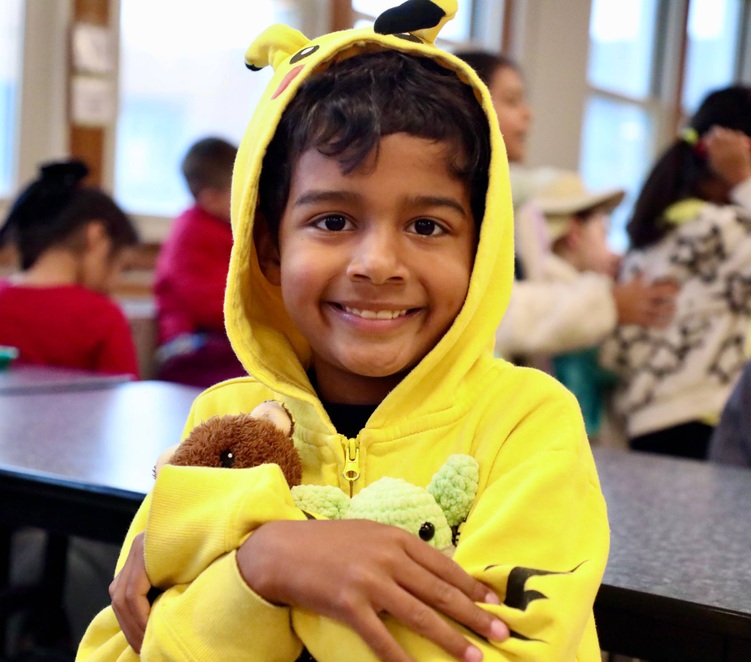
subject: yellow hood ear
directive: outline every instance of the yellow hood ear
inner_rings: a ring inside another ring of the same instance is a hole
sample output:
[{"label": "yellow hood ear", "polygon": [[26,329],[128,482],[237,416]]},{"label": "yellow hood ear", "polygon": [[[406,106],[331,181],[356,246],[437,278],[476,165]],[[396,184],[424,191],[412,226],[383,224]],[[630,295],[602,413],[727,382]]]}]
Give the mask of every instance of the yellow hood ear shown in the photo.
[{"label": "yellow hood ear", "polygon": [[457,0],[407,0],[400,5],[384,11],[377,19],[374,25],[374,32],[381,34],[392,34],[409,33],[429,43],[434,43],[440,31],[446,23],[454,17],[458,9]]},{"label": "yellow hood ear", "polygon": [[262,32],[253,42],[246,51],[245,58],[246,65],[249,69],[257,71],[270,64],[275,70],[286,59],[309,44],[310,40],[299,31],[286,25],[277,24],[271,26]]}]

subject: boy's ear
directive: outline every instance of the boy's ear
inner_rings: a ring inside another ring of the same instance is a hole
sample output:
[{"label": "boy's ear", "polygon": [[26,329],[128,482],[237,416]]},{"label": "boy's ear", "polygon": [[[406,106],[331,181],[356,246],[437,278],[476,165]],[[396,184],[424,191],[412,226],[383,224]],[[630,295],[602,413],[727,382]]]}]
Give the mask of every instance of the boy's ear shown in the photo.
[{"label": "boy's ear", "polygon": [[273,236],[270,230],[268,222],[265,217],[258,208],[255,213],[253,235],[260,268],[265,277],[272,285],[281,286],[281,280],[280,255],[277,238]]}]

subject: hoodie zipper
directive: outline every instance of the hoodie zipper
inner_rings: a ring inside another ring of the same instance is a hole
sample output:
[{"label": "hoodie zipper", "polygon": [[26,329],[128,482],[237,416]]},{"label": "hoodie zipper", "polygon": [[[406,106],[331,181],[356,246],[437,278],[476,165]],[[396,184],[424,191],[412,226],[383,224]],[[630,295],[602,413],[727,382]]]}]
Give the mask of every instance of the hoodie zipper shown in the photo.
[{"label": "hoodie zipper", "polygon": [[344,449],[344,463],[343,476],[349,484],[350,499],[353,495],[354,491],[354,484],[360,476],[360,468],[359,464],[360,454],[360,447],[358,439],[347,439]]}]

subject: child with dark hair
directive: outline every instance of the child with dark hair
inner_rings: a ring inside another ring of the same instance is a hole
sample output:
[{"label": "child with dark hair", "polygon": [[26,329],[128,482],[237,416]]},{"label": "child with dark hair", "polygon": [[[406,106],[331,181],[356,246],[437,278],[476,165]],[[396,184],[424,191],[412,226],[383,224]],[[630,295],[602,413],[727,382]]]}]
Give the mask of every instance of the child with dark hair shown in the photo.
[{"label": "child with dark hair", "polygon": [[41,165],[38,178],[18,195],[0,231],[0,245],[12,241],[20,258],[21,272],[0,282],[0,344],[14,346],[19,350],[19,361],[23,362],[138,376],[137,357],[129,325],[121,310],[108,296],[121,267],[126,248],[137,243],[137,233],[132,223],[110,196],[98,189],[80,185],[89,170],[81,161],[72,160]]},{"label": "child with dark hair", "polygon": [[[453,558],[401,528],[358,519],[329,521],[296,508],[277,465],[233,470],[165,466],[131,526],[111,590],[114,605],[97,616],[79,649],[79,660],[145,658],[239,660],[505,660],[600,660],[591,606],[605,567],[608,543],[606,511],[580,413],[573,396],[549,376],[493,358],[492,339],[513,282],[513,228],[506,159],[488,93],[471,68],[433,45],[439,29],[456,12],[456,2],[406,3],[382,14],[372,28],[337,32],[311,41],[290,27],[274,26],[258,37],[246,55],[251,69],[273,64],[275,73],[246,132],[235,167],[232,218],[235,238],[225,303],[227,330],[250,376],[213,386],[195,400],[185,431],[214,415],[249,410],[268,398],[283,402],[294,418],[294,440],[303,464],[303,483],[328,486],[351,497],[383,476],[398,477],[424,488],[451,454],[471,455],[477,462],[478,494],[465,521],[459,525]],[[146,596],[151,584],[163,590],[150,607]]]},{"label": "child with dark hair", "polygon": [[233,352],[224,327],[223,301],[232,244],[230,220],[230,201],[232,170],[237,151],[237,147],[219,137],[206,137],[194,143],[183,158],[181,168],[186,184],[194,199],[194,204],[175,219],[170,234],[161,249],[156,268],[155,291],[158,324],[157,377],[162,380],[205,387],[226,379],[244,375],[245,371]]},{"label": "child with dark hair", "polygon": [[675,318],[664,330],[620,326],[604,348],[601,359],[606,366],[619,374],[621,381],[615,401],[626,422],[632,449],[705,459],[714,426],[742,370],[745,358],[744,345],[751,319],[751,183],[751,87],[735,86],[709,93],[681,136],[658,158],[641,191],[627,228],[632,244],[622,267],[622,279],[638,274],[649,280],[672,279],[681,285]]}]

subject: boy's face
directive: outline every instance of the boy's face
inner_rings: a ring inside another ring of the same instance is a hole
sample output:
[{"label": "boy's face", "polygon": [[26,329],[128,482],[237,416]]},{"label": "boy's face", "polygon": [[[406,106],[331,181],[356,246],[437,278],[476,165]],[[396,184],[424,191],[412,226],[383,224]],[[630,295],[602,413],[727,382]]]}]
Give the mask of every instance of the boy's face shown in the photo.
[{"label": "boy's face", "polygon": [[445,145],[401,133],[382,137],[377,160],[372,155],[351,174],[343,174],[337,161],[311,148],[300,157],[292,176],[288,202],[279,227],[279,260],[261,260],[266,276],[272,283],[281,285],[285,308],[310,345],[320,396],[337,402],[378,403],[434,346],[454,321],[466,298],[476,245],[476,232],[467,185],[449,173]]}]

